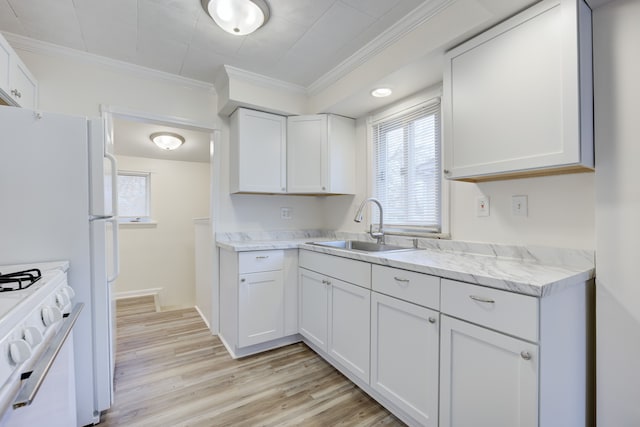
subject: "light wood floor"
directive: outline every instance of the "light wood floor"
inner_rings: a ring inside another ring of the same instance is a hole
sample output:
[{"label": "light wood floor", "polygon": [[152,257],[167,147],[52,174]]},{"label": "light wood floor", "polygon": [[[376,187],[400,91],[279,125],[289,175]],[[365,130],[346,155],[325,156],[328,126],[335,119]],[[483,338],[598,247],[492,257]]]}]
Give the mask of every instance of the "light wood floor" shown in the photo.
[{"label": "light wood floor", "polygon": [[401,422],[358,388],[303,344],[297,344],[239,360],[232,360],[217,337],[211,336],[206,326],[194,309],[188,309],[156,313],[152,297],[119,300],[117,308],[116,393],[114,406],[103,414],[101,426],[171,426],[404,426]]}]

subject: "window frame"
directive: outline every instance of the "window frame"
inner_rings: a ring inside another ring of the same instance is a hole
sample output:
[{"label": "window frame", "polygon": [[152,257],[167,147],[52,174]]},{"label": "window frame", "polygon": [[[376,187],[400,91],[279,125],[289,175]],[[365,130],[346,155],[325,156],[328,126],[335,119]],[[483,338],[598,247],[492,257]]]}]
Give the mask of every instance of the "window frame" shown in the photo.
[{"label": "window frame", "polygon": [[[368,159],[367,166],[367,194],[374,198],[377,166],[376,161],[376,154],[374,144],[373,125],[381,121],[388,120],[396,116],[410,113],[416,109],[436,103],[440,103],[440,228],[439,232],[418,226],[397,226],[384,224],[385,234],[392,235],[439,238],[450,239],[450,183],[443,174],[444,160],[444,139],[442,133],[442,86],[429,88],[383,109],[375,111],[366,118],[366,130]],[[367,229],[376,229],[378,224],[373,222],[374,214],[373,206],[369,206],[367,213]]]},{"label": "window frame", "polygon": [[[151,172],[121,170],[117,170],[117,177],[124,176],[144,177],[146,182],[146,187],[145,191],[147,212],[147,216],[123,216],[118,211],[118,222],[121,224],[155,224],[152,218],[151,207]],[[120,200],[120,190],[118,187],[118,200]]]}]

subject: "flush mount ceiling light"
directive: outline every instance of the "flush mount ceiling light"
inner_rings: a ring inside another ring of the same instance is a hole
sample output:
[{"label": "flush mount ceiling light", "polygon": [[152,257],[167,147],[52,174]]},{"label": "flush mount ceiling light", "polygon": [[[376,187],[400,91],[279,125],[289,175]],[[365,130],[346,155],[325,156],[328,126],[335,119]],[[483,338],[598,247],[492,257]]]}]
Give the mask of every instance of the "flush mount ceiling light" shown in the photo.
[{"label": "flush mount ceiling light", "polygon": [[200,0],[204,9],[223,30],[234,35],[246,35],[255,31],[267,22],[269,18],[269,9],[267,3],[263,0]]},{"label": "flush mount ceiling light", "polygon": [[386,87],[380,87],[382,88],[377,88],[371,91],[371,95],[378,98],[390,96],[392,94],[392,90],[390,88]]},{"label": "flush mount ceiling light", "polygon": [[167,132],[158,132],[150,135],[150,139],[160,148],[166,150],[174,150],[180,147],[185,141],[184,137],[178,134]]}]

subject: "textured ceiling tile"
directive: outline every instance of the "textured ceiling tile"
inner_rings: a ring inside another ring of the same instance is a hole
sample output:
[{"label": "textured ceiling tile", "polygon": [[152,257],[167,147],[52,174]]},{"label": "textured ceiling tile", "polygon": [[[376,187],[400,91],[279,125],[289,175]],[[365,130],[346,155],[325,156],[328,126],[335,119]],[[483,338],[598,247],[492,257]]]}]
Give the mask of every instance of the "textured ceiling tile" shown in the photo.
[{"label": "textured ceiling tile", "polygon": [[270,11],[272,16],[276,16],[285,19],[290,22],[307,27],[311,26],[334,4],[336,0],[269,0]]},{"label": "textured ceiling tile", "polygon": [[193,36],[198,17],[195,9],[179,9],[175,7],[159,4],[155,1],[145,0],[138,0],[139,9],[138,16],[138,22],[139,30],[152,34],[159,40],[171,40],[182,43],[189,43]]},{"label": "textured ceiling tile", "polygon": [[242,45],[244,36],[237,36],[227,33],[217,26],[211,18],[203,11],[198,18],[192,40],[191,46],[199,50],[209,51],[214,52],[220,55],[231,55],[236,53]]},{"label": "textured ceiling tile", "polygon": [[52,0],[43,2],[38,0],[8,0],[9,4],[17,16],[24,29],[27,36],[52,43],[83,50],[85,49],[80,30],[80,26],[77,18],[72,0]]},{"label": "textured ceiling tile", "polygon": [[[340,0],[341,2],[369,15],[378,18],[382,16],[398,5],[400,3],[407,3],[410,1],[404,0]],[[420,3],[422,0],[409,0],[413,3]]]},{"label": "textured ceiling tile", "polygon": [[16,34],[23,35],[27,35],[25,30],[23,26],[20,22],[7,0],[0,0],[0,30]]}]

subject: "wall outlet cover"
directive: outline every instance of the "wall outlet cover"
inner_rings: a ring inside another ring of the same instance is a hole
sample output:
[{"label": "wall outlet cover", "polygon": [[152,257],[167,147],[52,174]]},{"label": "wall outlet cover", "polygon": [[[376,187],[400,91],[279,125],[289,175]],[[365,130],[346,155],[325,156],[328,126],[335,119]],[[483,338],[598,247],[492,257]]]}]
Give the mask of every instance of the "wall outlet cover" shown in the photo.
[{"label": "wall outlet cover", "polygon": [[293,217],[293,208],[289,207],[281,207],[281,219],[284,220],[291,220]]},{"label": "wall outlet cover", "polygon": [[489,196],[479,196],[481,197],[477,197],[476,206],[476,213],[478,217],[485,217],[490,215],[490,200]]}]

